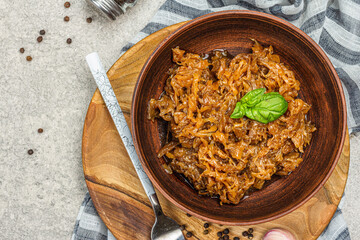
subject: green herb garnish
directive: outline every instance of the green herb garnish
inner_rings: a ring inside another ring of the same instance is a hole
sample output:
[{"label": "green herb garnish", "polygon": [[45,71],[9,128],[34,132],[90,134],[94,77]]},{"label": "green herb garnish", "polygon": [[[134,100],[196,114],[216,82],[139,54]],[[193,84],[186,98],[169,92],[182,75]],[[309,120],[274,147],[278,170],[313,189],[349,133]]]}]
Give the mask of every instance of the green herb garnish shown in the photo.
[{"label": "green herb garnish", "polygon": [[241,118],[245,116],[249,118],[265,124],[273,121],[277,119],[285,113],[288,107],[288,103],[287,102],[282,95],[276,92],[265,93],[266,89],[264,88],[260,88],[251,91],[246,94],[240,101],[236,103],[236,106],[231,116],[230,117],[234,119]]}]

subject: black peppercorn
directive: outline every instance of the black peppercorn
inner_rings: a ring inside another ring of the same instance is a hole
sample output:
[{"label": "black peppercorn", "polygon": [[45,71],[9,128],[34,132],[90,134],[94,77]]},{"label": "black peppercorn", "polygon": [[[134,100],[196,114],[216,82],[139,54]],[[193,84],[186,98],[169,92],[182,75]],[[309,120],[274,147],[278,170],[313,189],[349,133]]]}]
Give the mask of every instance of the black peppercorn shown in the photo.
[{"label": "black peppercorn", "polygon": [[209,223],[204,223],[204,228],[209,228]]},{"label": "black peppercorn", "polygon": [[249,234],[248,237],[248,239],[253,239],[253,234]]},{"label": "black peppercorn", "polygon": [[224,234],[228,234],[230,232],[228,228],[224,229],[223,232]]},{"label": "black peppercorn", "polygon": [[186,235],[187,238],[189,238],[193,236],[192,232],[187,232]]},{"label": "black peppercorn", "polygon": [[204,235],[207,235],[209,232],[209,230],[205,229],[203,232]]},{"label": "black peppercorn", "polygon": [[31,155],[35,152],[31,149],[29,149],[28,152],[29,155]]},{"label": "black peppercorn", "polygon": [[92,22],[92,18],[90,17],[86,19],[87,23],[91,23]]},{"label": "black peppercorn", "polygon": [[249,233],[247,231],[243,231],[242,234],[244,236],[248,236]]},{"label": "black peppercorn", "polygon": [[251,233],[249,234],[253,233],[253,228],[249,228],[248,231],[248,233]]},{"label": "black peppercorn", "polygon": [[223,233],[220,231],[217,233],[218,238],[219,237],[221,237]]},{"label": "black peppercorn", "polygon": [[182,230],[182,231],[186,229],[186,226],[184,225],[180,225],[180,230]]},{"label": "black peppercorn", "polygon": [[218,240],[224,240],[224,238],[223,237],[219,237]]},{"label": "black peppercorn", "polygon": [[238,237],[234,237],[233,240],[240,240],[240,238]]},{"label": "black peppercorn", "polygon": [[46,31],[45,33],[45,30],[40,30],[39,34],[40,32],[40,35],[45,35]]},{"label": "black peppercorn", "polygon": [[192,216],[188,213],[185,214],[189,217],[190,217]]},{"label": "black peppercorn", "polygon": [[69,44],[71,44],[72,43],[72,39],[70,38],[68,38],[66,42]]},{"label": "black peppercorn", "polygon": [[229,240],[229,235],[226,234],[223,236],[224,240]]}]

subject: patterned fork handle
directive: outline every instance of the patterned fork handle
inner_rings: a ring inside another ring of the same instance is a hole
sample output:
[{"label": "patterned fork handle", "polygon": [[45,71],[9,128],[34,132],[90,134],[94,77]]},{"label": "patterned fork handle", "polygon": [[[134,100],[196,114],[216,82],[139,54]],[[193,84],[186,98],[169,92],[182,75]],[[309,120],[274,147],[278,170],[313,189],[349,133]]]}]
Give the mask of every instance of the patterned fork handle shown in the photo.
[{"label": "patterned fork handle", "polygon": [[113,120],[121,138],[131,160],[148,197],[156,193],[155,192],[153,186],[145,172],[142,166],[136,153],[132,138],[131,133],[124,116],[109,80],[98,55],[96,52],[86,55],[86,60],[96,83],[99,89],[105,103]]}]

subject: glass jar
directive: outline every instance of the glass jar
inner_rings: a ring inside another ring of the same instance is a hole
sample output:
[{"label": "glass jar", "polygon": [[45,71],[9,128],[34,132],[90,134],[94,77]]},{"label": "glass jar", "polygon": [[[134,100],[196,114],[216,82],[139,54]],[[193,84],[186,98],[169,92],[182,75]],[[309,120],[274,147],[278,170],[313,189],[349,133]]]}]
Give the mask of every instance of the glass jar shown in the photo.
[{"label": "glass jar", "polygon": [[88,2],[89,2],[102,12],[109,18],[116,21],[116,17],[120,16],[120,15],[125,13],[128,7],[132,7],[136,4],[137,0],[88,0]]}]

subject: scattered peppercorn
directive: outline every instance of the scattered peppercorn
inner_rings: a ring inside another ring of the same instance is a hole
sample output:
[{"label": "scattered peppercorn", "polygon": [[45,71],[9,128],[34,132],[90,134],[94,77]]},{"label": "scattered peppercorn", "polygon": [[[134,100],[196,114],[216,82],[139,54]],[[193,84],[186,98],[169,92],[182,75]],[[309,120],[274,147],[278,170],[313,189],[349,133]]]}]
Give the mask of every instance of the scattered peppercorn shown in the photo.
[{"label": "scattered peppercorn", "polygon": [[205,229],[203,232],[204,235],[207,235],[209,232],[209,230]]},{"label": "scattered peppercorn", "polygon": [[28,152],[29,155],[31,155],[35,152],[31,149],[29,149]]},{"label": "scattered peppercorn", "polygon": [[37,38],[37,40],[39,43],[42,42],[43,38],[44,37],[40,36]]},{"label": "scattered peppercorn", "polygon": [[182,231],[186,229],[186,226],[185,225],[181,225],[180,228]]},{"label": "scattered peppercorn", "polygon": [[39,34],[40,32],[40,35],[45,35],[46,31],[45,33],[45,30],[40,30]]},{"label": "scattered peppercorn", "polygon": [[189,217],[190,217],[192,216],[188,213],[185,214]]},{"label": "scattered peppercorn", "polygon": [[92,18],[90,17],[89,17],[85,20],[89,23],[93,22],[92,21]]},{"label": "scattered peppercorn", "polygon": [[220,231],[217,233],[218,238],[219,237],[221,237],[223,233]]},{"label": "scattered peppercorn", "polygon": [[226,234],[223,236],[224,240],[229,240],[229,235]]},{"label": "scattered peppercorn", "polygon": [[65,8],[69,8],[71,4],[69,3],[71,2],[65,2],[64,5]]},{"label": "scattered peppercorn", "polygon": [[219,237],[218,240],[224,240],[224,238],[223,237]]},{"label": "scattered peppercorn", "polygon": [[32,61],[32,57],[31,56],[27,56],[26,59],[28,61]]},{"label": "scattered peppercorn", "polygon": [[246,231],[243,231],[242,234],[244,236],[248,236],[250,234]]},{"label": "scattered peppercorn", "polygon": [[248,233],[251,233],[249,234],[253,233],[253,228],[249,228],[248,231]]},{"label": "scattered peppercorn", "polygon": [[233,240],[240,240],[240,238],[238,237],[234,237]]},{"label": "scattered peppercorn", "polygon": [[38,133],[43,133],[43,129],[41,128],[39,128],[38,131]]},{"label": "scattered peppercorn", "polygon": [[25,49],[24,48],[20,48],[19,52],[20,50],[20,53],[24,53],[25,51]]},{"label": "scattered peppercorn", "polygon": [[248,237],[248,239],[253,239],[253,234],[249,234]]},{"label": "scattered peppercorn", "polygon": [[64,19],[65,22],[68,22],[70,20],[69,16],[65,16]]},{"label": "scattered peppercorn", "polygon": [[72,43],[72,39],[70,38],[68,38],[66,42],[69,44],[71,44]]},{"label": "scattered peppercorn", "polygon": [[204,223],[204,228],[209,228],[209,223]]},{"label": "scattered peppercorn", "polygon": [[224,229],[223,232],[224,234],[228,234],[230,232],[228,228]]},{"label": "scattered peppercorn", "polygon": [[187,232],[186,235],[187,238],[189,238],[193,236],[192,232]]}]

